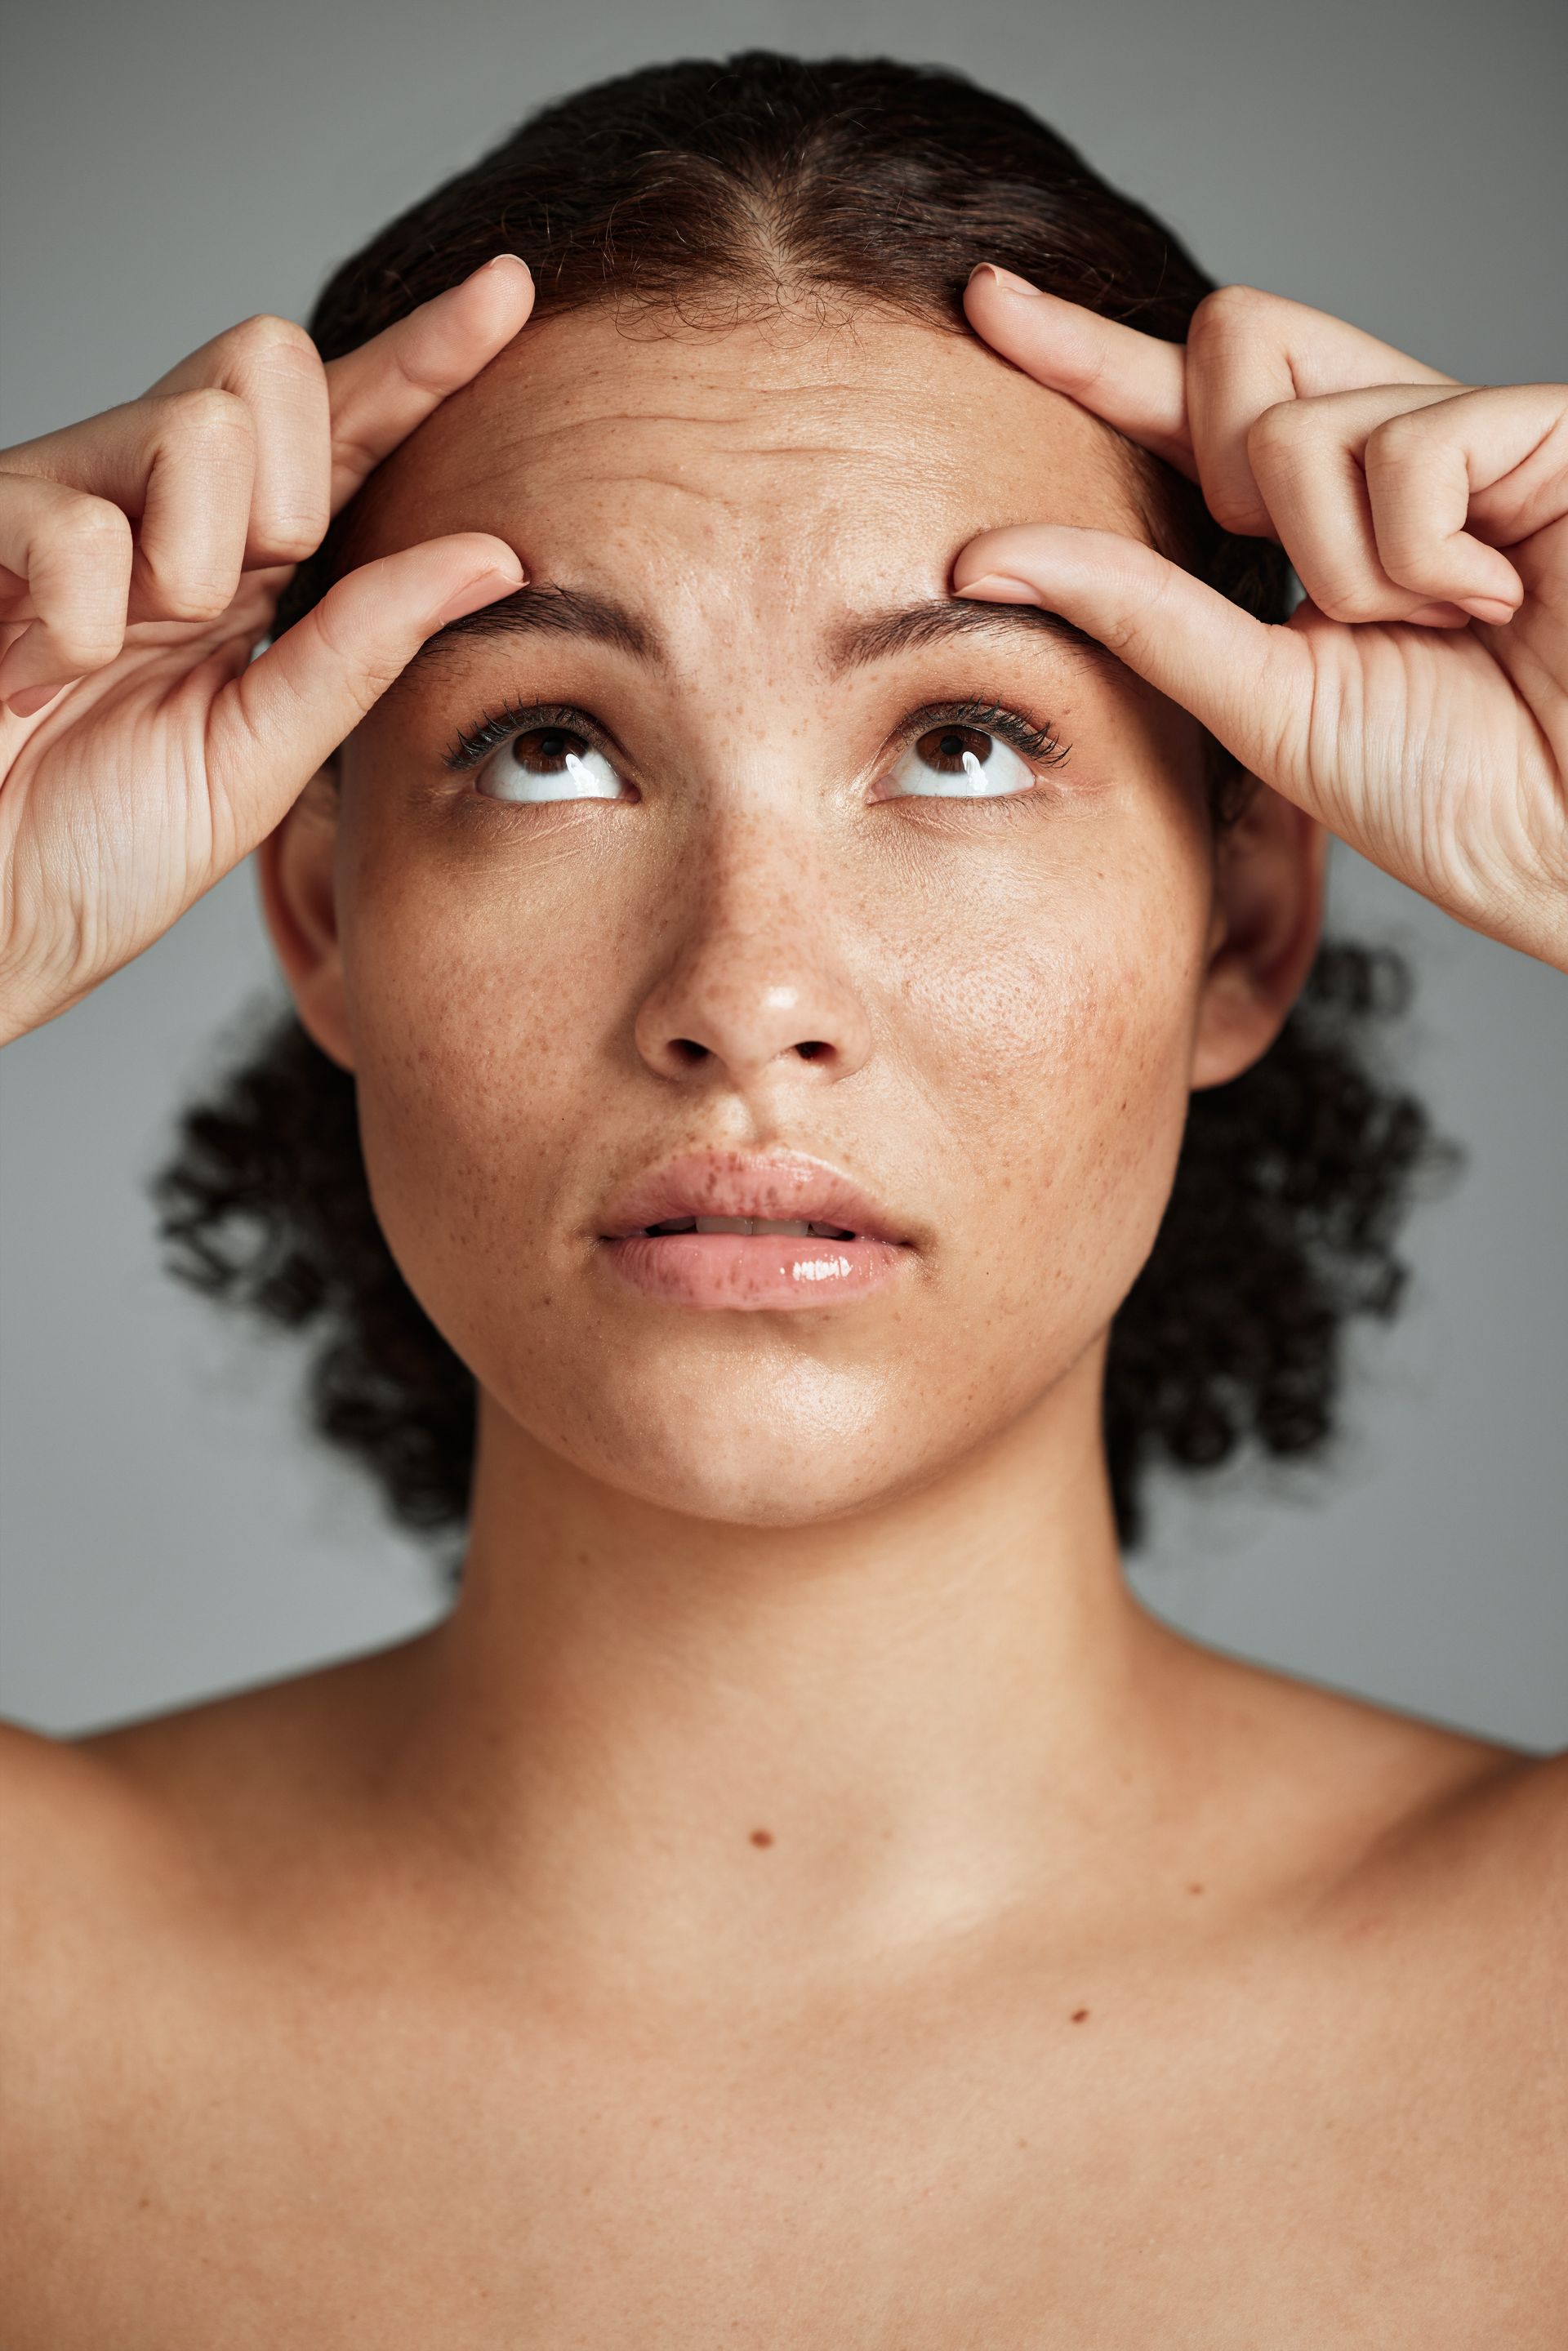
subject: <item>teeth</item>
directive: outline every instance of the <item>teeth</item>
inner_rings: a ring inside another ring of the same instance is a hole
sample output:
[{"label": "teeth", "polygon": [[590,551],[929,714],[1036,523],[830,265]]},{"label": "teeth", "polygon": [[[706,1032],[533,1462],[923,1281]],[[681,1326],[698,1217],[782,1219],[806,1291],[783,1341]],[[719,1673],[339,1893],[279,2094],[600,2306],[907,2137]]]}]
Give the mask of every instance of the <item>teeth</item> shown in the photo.
[{"label": "teeth", "polygon": [[802,1220],[768,1220],[758,1217],[699,1217],[694,1221],[696,1232],[747,1235],[760,1234],[789,1235],[800,1238],[808,1237],[809,1226]]},{"label": "teeth", "polygon": [[848,1239],[855,1237],[852,1231],[821,1222],[749,1217],[698,1217],[669,1219],[643,1229],[652,1237],[685,1232]]}]

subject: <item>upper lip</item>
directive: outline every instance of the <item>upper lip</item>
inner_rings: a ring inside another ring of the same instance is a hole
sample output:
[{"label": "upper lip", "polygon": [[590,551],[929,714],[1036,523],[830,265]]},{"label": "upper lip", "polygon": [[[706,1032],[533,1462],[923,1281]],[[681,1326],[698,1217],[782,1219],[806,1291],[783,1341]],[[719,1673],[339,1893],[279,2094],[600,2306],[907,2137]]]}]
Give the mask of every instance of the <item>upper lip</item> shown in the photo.
[{"label": "upper lip", "polygon": [[604,1214],[600,1237],[619,1239],[666,1220],[706,1216],[829,1223],[865,1237],[898,1243],[905,1238],[873,1196],[829,1162],[797,1151],[756,1155],[733,1150],[689,1153],[643,1173],[615,1196]]}]

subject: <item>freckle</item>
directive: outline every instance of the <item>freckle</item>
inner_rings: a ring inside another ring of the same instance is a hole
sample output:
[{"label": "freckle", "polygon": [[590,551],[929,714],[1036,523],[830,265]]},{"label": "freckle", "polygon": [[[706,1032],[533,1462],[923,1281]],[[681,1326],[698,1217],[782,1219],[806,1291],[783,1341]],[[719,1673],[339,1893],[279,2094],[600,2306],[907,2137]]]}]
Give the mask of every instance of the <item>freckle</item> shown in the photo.
[{"label": "freckle", "polygon": [[753,1831],[750,1835],[750,1842],[756,1846],[768,1846],[774,1842],[773,1834],[765,1828],[759,1828]]},{"label": "freckle", "polygon": [[1193,1882],[1188,1884],[1187,1890],[1189,1896],[1201,1896],[1206,1891],[1203,1883]]},{"label": "freckle", "polygon": [[1087,2007],[1078,2009],[1071,2012],[1071,2021],[1075,2023],[1086,2021],[1091,2013]]}]

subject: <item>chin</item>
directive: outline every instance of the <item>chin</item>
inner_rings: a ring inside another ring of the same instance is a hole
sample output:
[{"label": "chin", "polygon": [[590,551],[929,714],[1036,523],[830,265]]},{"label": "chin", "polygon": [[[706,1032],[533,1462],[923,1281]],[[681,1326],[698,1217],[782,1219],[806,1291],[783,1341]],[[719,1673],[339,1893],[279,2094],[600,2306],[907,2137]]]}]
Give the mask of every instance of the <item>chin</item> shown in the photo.
[{"label": "chin", "polygon": [[901,1384],[863,1364],[850,1374],[806,1358],[781,1367],[776,1359],[747,1373],[735,1364],[686,1382],[667,1376],[603,1376],[592,1384],[593,1412],[570,1414],[560,1393],[549,1426],[532,1408],[515,1416],[538,1443],[609,1488],[681,1515],[737,1525],[799,1527],[863,1508],[920,1481],[930,1473],[929,1446],[895,1401]]}]

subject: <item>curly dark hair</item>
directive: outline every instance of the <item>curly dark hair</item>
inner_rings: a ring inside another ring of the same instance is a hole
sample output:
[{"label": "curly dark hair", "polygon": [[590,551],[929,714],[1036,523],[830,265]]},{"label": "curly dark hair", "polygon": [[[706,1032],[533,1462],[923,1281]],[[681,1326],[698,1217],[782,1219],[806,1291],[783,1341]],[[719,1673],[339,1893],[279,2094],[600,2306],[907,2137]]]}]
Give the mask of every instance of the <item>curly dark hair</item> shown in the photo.
[{"label": "curly dark hair", "polygon": [[[967,333],[961,294],[975,264],[990,259],[1106,315],[1176,341],[1211,284],[1174,235],[1025,110],[953,72],[877,59],[804,60],[754,52],[639,70],[544,108],[475,164],[393,222],[330,278],[308,323],[323,358],[340,356],[501,251],[520,251],[536,275],[536,315],[605,302],[720,326],[779,304],[844,313],[873,306]],[[1141,1537],[1143,1471],[1157,1457],[1191,1468],[1218,1464],[1248,1440],[1275,1457],[1320,1451],[1335,1429],[1347,1318],[1392,1314],[1406,1279],[1393,1243],[1419,1173],[1452,1161],[1418,1103],[1376,1074],[1371,1030],[1406,1003],[1408,973],[1389,950],[1326,943],[1274,1046],[1240,1078],[1193,1096],[1172,1194],[1152,1254],[1113,1321],[1106,1373],[1104,1430],[1118,1523],[1127,1546]],[[214,1094],[183,1113],[176,1151],[152,1181],[172,1273],[203,1291],[319,1336],[308,1376],[313,1426],[371,1468],[396,1522],[435,1535],[462,1526],[467,1513],[476,1426],[476,1383],[403,1282],[374,1214],[360,1145],[354,1081],[272,1005]],[[1152,536],[1187,567],[1263,619],[1285,617],[1291,575],[1278,546],[1222,531],[1189,483],[1129,446]],[[353,506],[285,589],[276,631],[307,611],[336,575]],[[1211,744],[1209,803],[1217,828],[1235,820],[1249,788],[1231,759]]]}]

